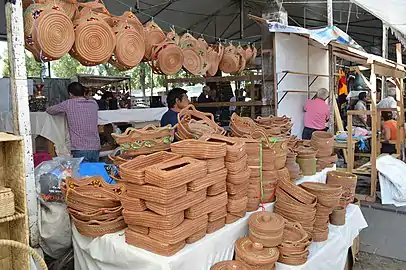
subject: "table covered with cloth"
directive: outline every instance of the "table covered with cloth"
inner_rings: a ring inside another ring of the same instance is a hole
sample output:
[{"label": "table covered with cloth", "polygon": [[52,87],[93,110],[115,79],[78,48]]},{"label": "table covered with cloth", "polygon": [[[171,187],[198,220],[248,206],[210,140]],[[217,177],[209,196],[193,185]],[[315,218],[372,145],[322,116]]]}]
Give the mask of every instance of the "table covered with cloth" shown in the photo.
[{"label": "table covered with cloth", "polygon": [[[30,112],[31,129],[31,133],[34,137],[39,135],[49,140],[54,144],[57,155],[70,155],[70,142],[67,122],[64,116],[57,115],[53,116],[48,114],[45,112]],[[143,123],[159,121],[164,113],[167,111],[167,108],[148,108],[144,109],[126,109],[103,111],[98,111],[98,125],[105,125],[113,123]],[[5,132],[13,132],[13,124],[11,112],[0,112],[0,131]]]},{"label": "table covered with cloth", "polygon": [[[125,243],[125,236],[123,231],[95,238],[91,238],[80,235],[76,228],[72,225],[73,235],[73,245],[75,257],[75,270],[82,270],[170,270],[209,270],[212,265],[221,261],[233,259],[234,251],[234,244],[236,240],[248,234],[248,218],[253,212],[247,213],[245,217],[232,224],[227,225],[214,233],[206,235],[204,238],[193,244],[189,244],[183,249],[173,256],[169,257],[160,256],[147,251]],[[342,226],[329,225],[329,237],[327,241],[319,243],[312,243],[310,247],[310,253],[307,263],[299,266],[293,266],[277,263],[276,269],[291,269],[316,270],[335,269],[340,270],[344,269],[347,256],[347,251],[355,238],[363,228],[368,227],[359,207],[351,204],[347,209],[346,218],[346,224]],[[325,182],[327,171],[332,169],[327,169],[315,175],[303,178],[298,183],[305,181]],[[264,205],[264,210],[273,212],[274,203]],[[258,211],[262,211],[261,207]]]}]

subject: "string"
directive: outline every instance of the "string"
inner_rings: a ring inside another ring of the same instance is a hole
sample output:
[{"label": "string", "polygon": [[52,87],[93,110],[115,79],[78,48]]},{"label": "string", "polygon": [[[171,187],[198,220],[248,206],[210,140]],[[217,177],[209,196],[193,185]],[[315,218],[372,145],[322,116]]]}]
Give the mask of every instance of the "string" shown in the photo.
[{"label": "string", "polygon": [[[42,83],[44,82],[45,72],[45,63],[43,60],[43,52],[41,44],[40,39],[38,39],[38,44],[40,48],[40,53],[39,57],[41,62],[41,79]],[[37,15],[37,6],[35,0],[32,0],[33,4],[34,11],[33,14],[33,20],[34,18],[33,26],[36,32],[37,38],[38,36],[38,29],[36,21],[39,15],[39,12]]]},{"label": "string", "polygon": [[[152,16],[151,15],[140,10],[136,12],[139,13],[147,17],[152,21],[154,22],[158,21],[170,27],[169,28],[173,27],[175,29],[179,29],[189,33],[192,33],[198,36],[204,37],[211,38],[218,41],[219,43],[224,42],[222,43],[226,43],[229,41],[239,42],[244,45],[250,45],[254,43],[252,42],[235,39],[227,39],[219,37],[209,35],[195,31],[179,26],[173,24],[157,18]],[[115,0],[116,2],[121,4],[131,10],[133,8],[120,0]]]}]

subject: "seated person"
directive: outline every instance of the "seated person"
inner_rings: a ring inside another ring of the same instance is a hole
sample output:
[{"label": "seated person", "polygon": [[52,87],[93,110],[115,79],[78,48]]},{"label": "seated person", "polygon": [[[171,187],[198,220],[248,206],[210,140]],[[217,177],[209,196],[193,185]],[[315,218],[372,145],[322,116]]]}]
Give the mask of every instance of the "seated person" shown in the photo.
[{"label": "seated person", "polygon": [[[354,108],[354,110],[363,111],[367,111],[367,105],[366,107],[367,99],[367,93],[365,92],[361,92],[360,94],[359,92],[358,100]],[[367,115],[354,115],[353,118],[353,126],[368,129],[368,125],[367,122],[368,118]]]},{"label": "seated person", "polygon": [[391,112],[384,112],[386,111],[382,112],[382,138],[386,141],[382,142],[381,153],[385,153],[392,154],[396,153],[396,145],[394,144],[390,144],[389,141],[392,140],[396,140],[397,138],[397,122],[392,118],[393,116]]},{"label": "seated person", "polygon": [[189,105],[189,99],[188,101],[187,91],[181,88],[172,88],[174,89],[170,90],[167,96],[167,100],[168,110],[162,117],[160,123],[161,127],[165,126],[169,124],[174,127],[178,122],[177,116],[178,114],[181,110]]}]

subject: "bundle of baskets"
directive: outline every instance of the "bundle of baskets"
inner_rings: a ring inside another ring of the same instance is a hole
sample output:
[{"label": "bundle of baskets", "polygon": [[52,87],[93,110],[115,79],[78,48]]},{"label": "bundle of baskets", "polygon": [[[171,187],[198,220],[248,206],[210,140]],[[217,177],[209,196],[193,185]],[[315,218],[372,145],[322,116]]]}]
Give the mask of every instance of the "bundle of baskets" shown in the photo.
[{"label": "bundle of baskets", "polygon": [[194,75],[207,76],[215,76],[219,68],[226,73],[240,73],[245,69],[246,65],[253,62],[257,54],[256,48],[249,45],[243,47],[230,44],[226,49],[220,44],[209,46],[203,38],[197,39],[187,32],[180,38],[173,29],[166,35],[160,27],[153,20],[143,25],[132,12],[128,11],[119,16],[112,16],[101,1],[97,0],[85,3],[65,0],[37,0],[31,1],[23,0],[25,44],[27,49],[32,52],[37,61],[49,61],[56,60],[69,53],[84,66],[92,66],[109,63],[121,71],[132,69],[142,61],[148,62],[154,73],[169,75],[175,74],[183,68]]}]

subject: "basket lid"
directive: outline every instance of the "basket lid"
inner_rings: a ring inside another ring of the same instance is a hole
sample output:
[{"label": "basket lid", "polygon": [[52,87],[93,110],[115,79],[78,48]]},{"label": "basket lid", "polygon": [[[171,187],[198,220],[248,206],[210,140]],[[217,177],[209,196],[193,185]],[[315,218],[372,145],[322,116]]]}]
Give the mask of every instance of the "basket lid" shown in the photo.
[{"label": "basket lid", "polygon": [[236,254],[244,261],[251,265],[261,265],[274,263],[278,260],[279,254],[278,248],[266,248],[261,244],[252,242],[248,237],[244,237],[237,240],[235,250],[236,248]]}]

